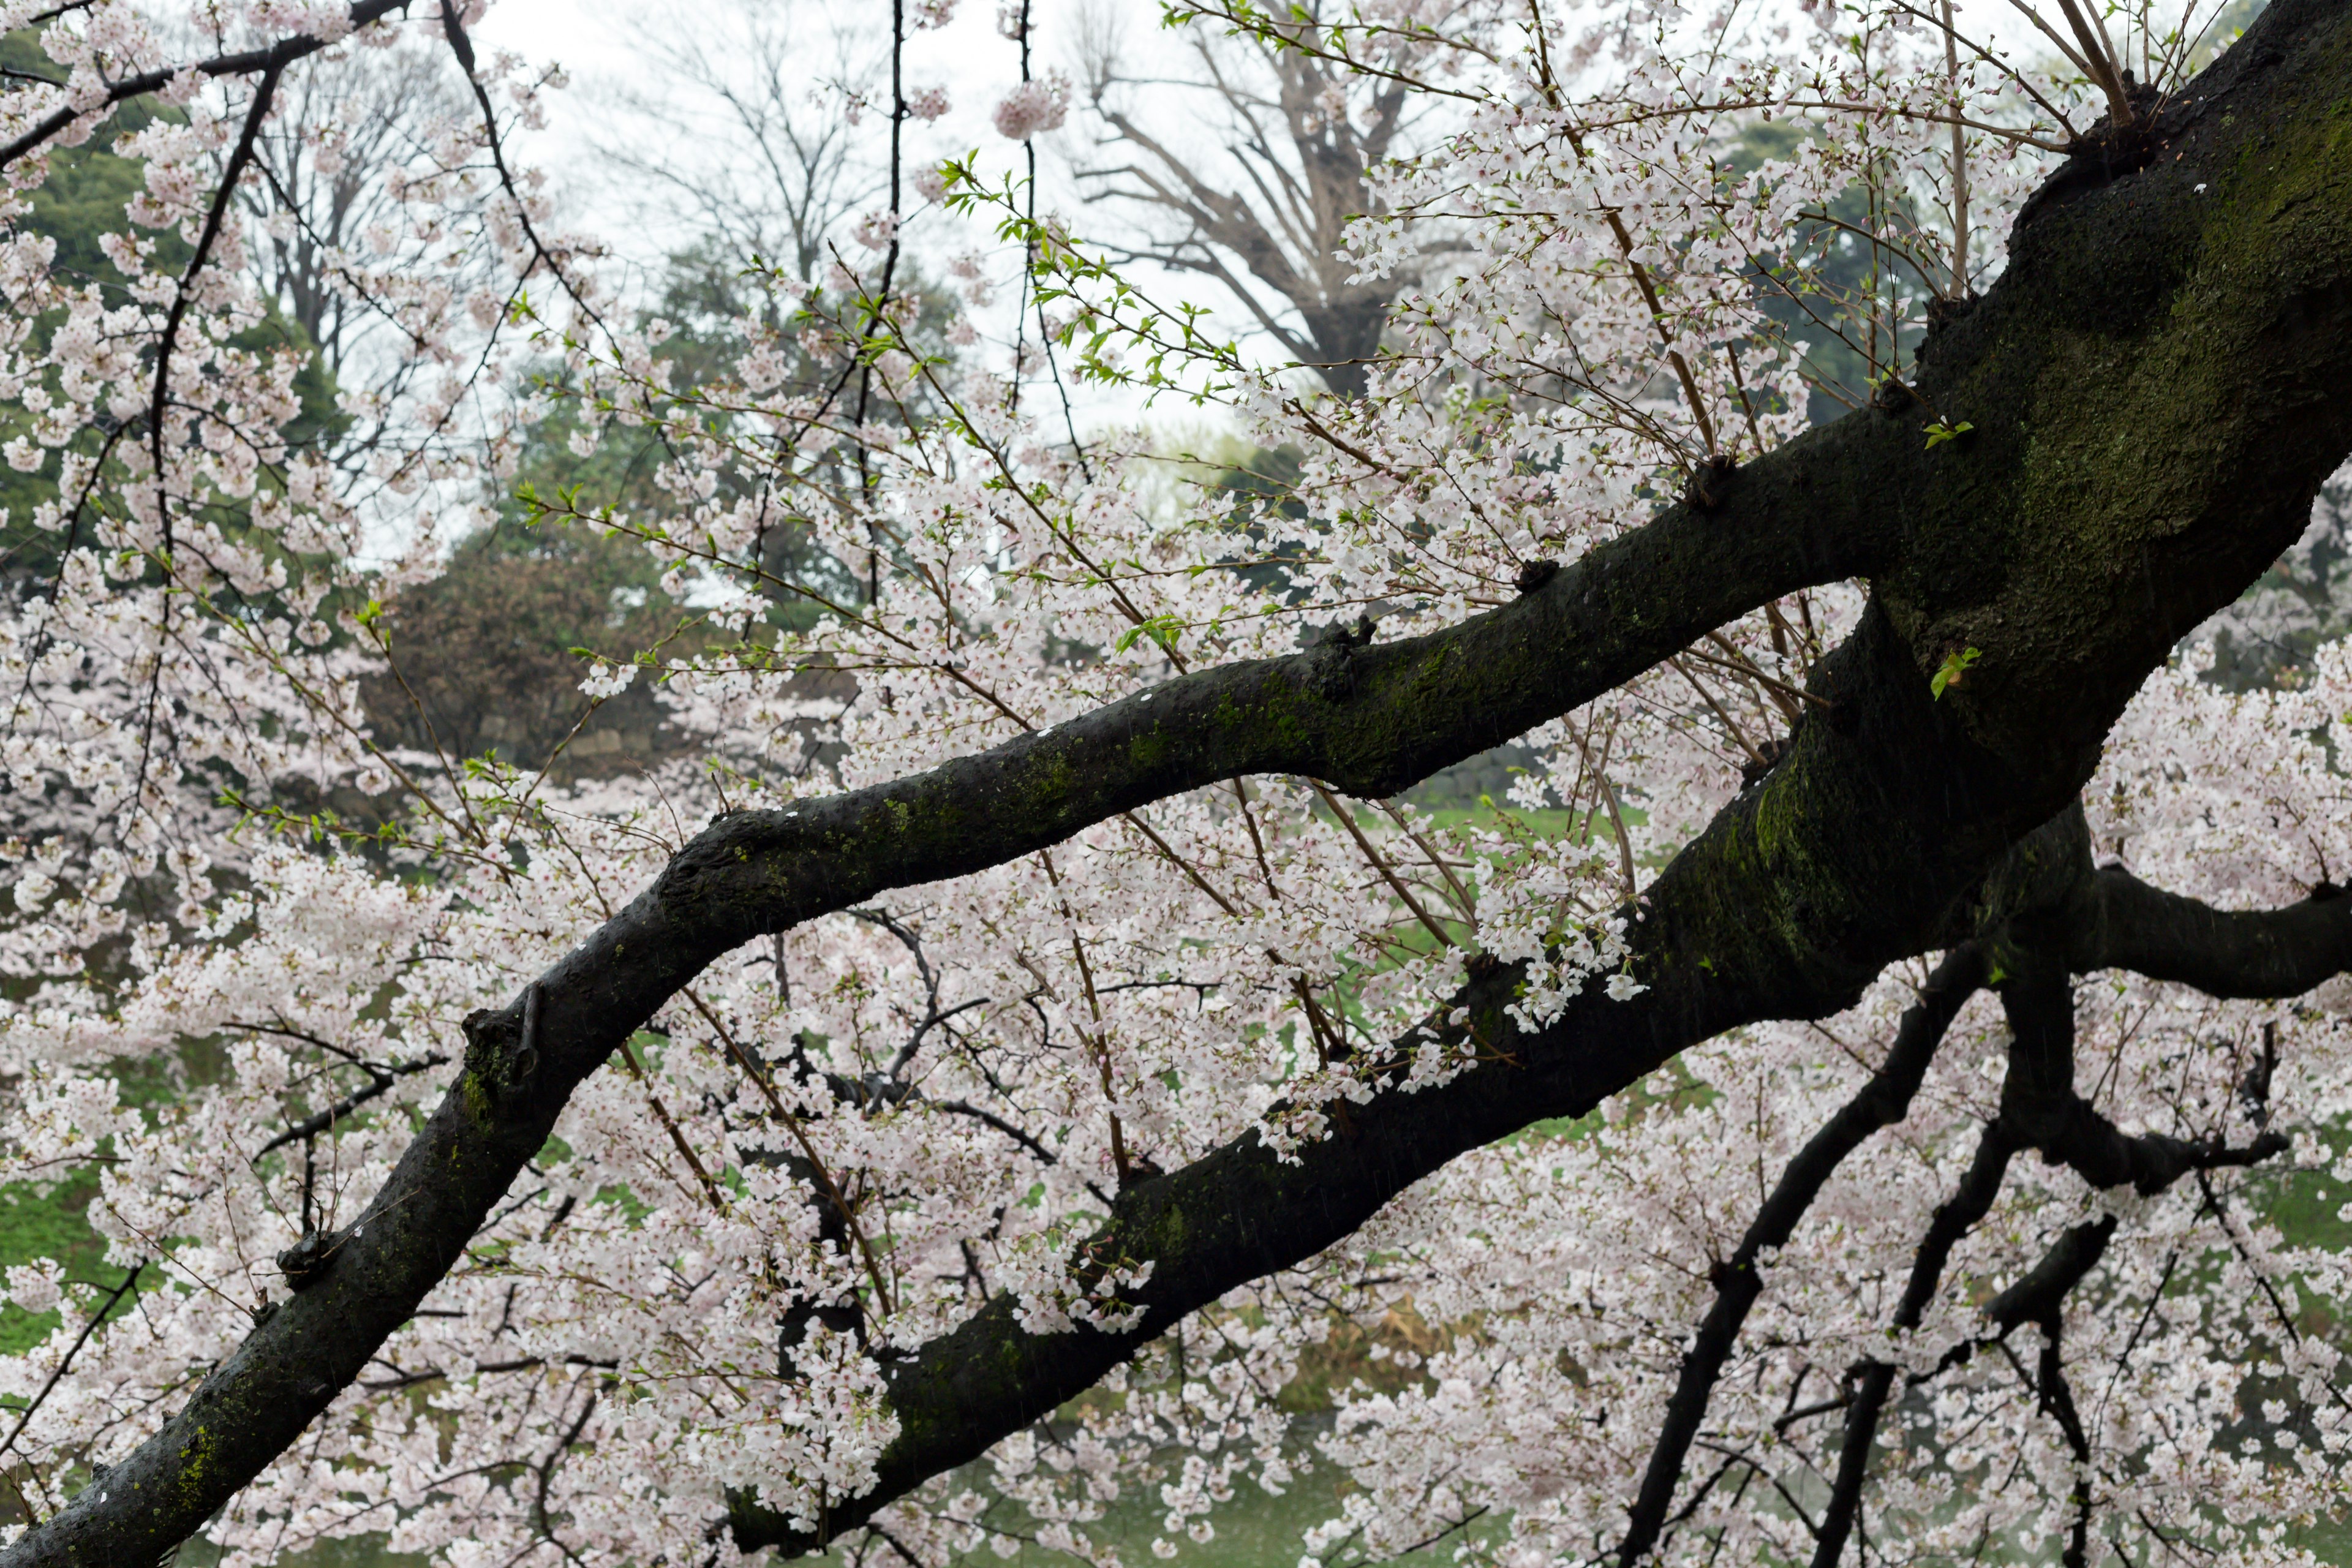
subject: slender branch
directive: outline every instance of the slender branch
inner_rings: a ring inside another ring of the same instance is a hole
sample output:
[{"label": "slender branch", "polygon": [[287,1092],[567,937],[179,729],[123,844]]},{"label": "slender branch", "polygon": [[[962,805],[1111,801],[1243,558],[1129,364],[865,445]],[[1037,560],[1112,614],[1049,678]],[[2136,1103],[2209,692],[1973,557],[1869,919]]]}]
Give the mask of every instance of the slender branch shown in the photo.
[{"label": "slender branch", "polygon": [[[801,1118],[783,1104],[771,1079],[750,1050],[738,1042],[715,1012],[691,987],[682,987],[682,993],[765,1097],[773,1114],[793,1132],[821,1195],[829,1200],[859,1249],[879,1309],[886,1313],[891,1310],[891,1297],[881,1268],[852,1204],[822,1159]],[[906,933],[886,916],[876,921]]]},{"label": "slender branch", "polygon": [[1682,1359],[1675,1387],[1614,1561],[1626,1566],[1638,1563],[1656,1546],[1711,1394],[1750,1308],[1761,1294],[1760,1259],[1784,1245],[1839,1164],[1876,1131],[1902,1121],[1948,1028],[1983,982],[1987,964],[1981,945],[1971,942],[1947,956],[1902,1019],[1885,1063],[1791,1161],[1732,1256],[1711,1271],[1717,1298]]},{"label": "slender branch", "polygon": [[[139,97],[158,92],[186,71],[215,79],[278,71],[295,61],[331,47],[330,42],[310,34],[290,36],[267,47],[225,54],[190,65],[137,73],[111,82],[101,100],[80,109],[66,108],[56,110],[5,144],[0,144],[0,168],[5,168],[54,138],[76,121]],[[412,0],[364,0],[350,8],[351,27],[355,31],[407,6]]]},{"label": "slender branch", "polygon": [[726,1205],[714,1181],[665,1106],[639,1063],[630,1044],[625,1040],[619,1048],[622,1062],[632,1079],[645,1091],[649,1108],[696,1179],[705,1197],[715,1210],[724,1213]]},{"label": "slender branch", "polygon": [[32,1418],[68,1372],[81,1349],[122,1298],[134,1289],[146,1265],[142,1262],[133,1266],[121,1284],[111,1289],[104,1304],[87,1320],[76,1338],[31,1401],[25,1407],[5,1439],[0,1439],[0,1454],[12,1448]]},{"label": "slender branch", "polygon": [[2043,1323],[2043,1342],[2036,1388],[2042,1408],[2057,1421],[2076,1467],[2076,1478],[2071,1499],[2074,1506],[2074,1517],[2062,1557],[2063,1568],[2088,1568],[2088,1536],[2094,1511],[2091,1447],[2064,1373],[2062,1351],[2063,1320],[2054,1308]]},{"label": "slender branch", "polygon": [[1058,1163],[1057,1157],[1033,1136],[1014,1124],[982,1108],[961,1100],[933,1100],[926,1098],[924,1101],[938,1110],[971,1118],[1015,1141],[1043,1163],[1050,1166]]},{"label": "slender branch", "polygon": [[[1972,1163],[1953,1197],[1937,1209],[1889,1330],[1897,1334],[1918,1327],[1957,1242],[1991,1208],[2011,1156],[2031,1148],[2074,1169],[2096,1189],[2131,1184],[2145,1195],[2161,1191],[2184,1174],[2264,1161],[2290,1146],[2284,1136],[2265,1131],[2242,1149],[2213,1141],[2193,1142],[2158,1133],[2126,1136],[2079,1096],[2074,1089],[2074,1009],[2070,978],[2060,953],[2031,945],[2033,937],[2063,928],[2064,915],[2043,910],[2017,922],[2000,943],[2004,963],[2017,966],[2002,994],[2012,1034],[1998,1117],[1983,1129]],[[1863,1370],[1850,1406],[1831,1501],[1823,1516],[1812,1568],[1834,1568],[1856,1523],[1876,1427],[1897,1369],[1892,1361],[1872,1361]],[[2114,1228],[2112,1221],[2092,1223],[2067,1234],[2037,1268],[1988,1305],[2005,1351],[2007,1332],[2022,1322],[2036,1322],[2045,1330],[2045,1346],[2055,1345],[2064,1297],[2094,1267]],[[2071,1441],[2082,1436],[2068,1394],[2062,1422]],[[2087,1494],[2078,1505],[2077,1535],[2087,1529]],[[2045,1354],[2045,1391],[2055,1369]],[[2088,1465],[2087,1443],[2077,1451],[2078,1463]],[[1951,1353],[1947,1365],[1967,1359]]]},{"label": "slender branch", "polygon": [[208,264],[238,183],[254,160],[259,133],[272,105],[285,63],[274,58],[265,65],[235,146],[215,194],[190,262],[179,279],[155,353],[153,380],[148,413],[148,437],[156,492],[155,502],[166,556],[173,545],[173,516],[166,489],[165,413],[170,402],[170,372],[180,332],[198,280]]},{"label": "slender branch", "polygon": [[[2015,1144],[1997,1122],[1984,1130],[1969,1166],[1954,1194],[1937,1208],[1917,1251],[1890,1331],[1896,1333],[1916,1328],[1940,1284],[1943,1270],[1958,1241],[1990,1210],[1997,1196]],[[1878,1422],[1896,1370],[1892,1362],[1873,1361],[1863,1371],[1847,1415],[1832,1497],[1819,1521],[1811,1568],[1836,1568],[1847,1540],[1855,1526]]]},{"label": "slender branch", "polygon": [[366,1068],[372,1077],[371,1084],[268,1140],[252,1157],[257,1160],[278,1148],[325,1132],[361,1107],[391,1089],[398,1079],[446,1064],[450,1058],[436,1051],[417,1059],[395,1063],[385,1068]]},{"label": "slender branch", "polygon": [[549,250],[530,216],[529,204],[507,163],[494,105],[477,71],[476,58],[457,8],[452,0],[441,0],[440,10],[445,36],[481,111],[485,142],[499,184],[514,205],[514,219],[530,246],[535,260],[547,267],[558,287],[563,289],[588,318],[602,324],[601,317],[572,283],[558,258]]}]

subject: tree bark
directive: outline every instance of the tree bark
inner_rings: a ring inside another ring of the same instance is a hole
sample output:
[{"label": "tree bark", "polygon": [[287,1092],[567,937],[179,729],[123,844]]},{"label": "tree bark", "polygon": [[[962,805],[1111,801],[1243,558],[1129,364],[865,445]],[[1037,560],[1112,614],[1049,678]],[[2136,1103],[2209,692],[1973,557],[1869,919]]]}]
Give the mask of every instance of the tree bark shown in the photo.
[{"label": "tree bark", "polygon": [[[148,1562],[189,1533],[300,1435],[437,1282],[545,1138],[570,1091],[704,965],[741,942],[899,886],[963,874],[1045,847],[1119,811],[1247,772],[1306,773],[1358,794],[1382,795],[1589,700],[1740,613],[1805,584],[1866,575],[1874,596],[1860,629],[1811,674],[1814,697],[1786,755],[1664,871],[1637,914],[1631,971],[1648,990],[1622,1005],[1588,994],[1541,1035],[1511,1041],[1519,1067],[1484,1066],[1439,1091],[1381,1097],[1356,1114],[1356,1131],[1282,1167],[1249,1139],[1122,1194],[1106,1234],[1159,1261],[1134,1334],[1022,1335],[1002,1300],[892,1373],[901,1436],[883,1458],[884,1486],[834,1512],[835,1530],[1088,1385],[1144,1338],[1234,1285],[1313,1255],[1446,1158],[1543,1117],[1583,1111],[1687,1046],[1742,1022],[1835,1012],[1890,961],[1948,943],[2007,850],[2074,799],[2123,704],[2184,633],[2236,595],[2302,531],[2319,484],[2352,446],[2352,0],[2279,0],[2216,66],[2136,135],[2095,137],[2055,174],[2018,221],[2009,271],[1981,301],[1931,338],[1916,384],[1734,473],[1708,511],[1675,507],[1507,607],[1433,637],[1213,669],[927,774],[778,813],[721,816],[629,909],[553,966],[513,1005],[470,1020],[466,1070],[318,1280],[262,1322],[151,1440],[0,1557],[7,1566]],[[2261,992],[2338,963],[2345,903],[2273,917],[2301,960],[2264,970],[2263,938],[2221,963],[2235,916],[2150,919],[2111,878],[2114,952],[2195,981],[2218,967]],[[1507,970],[1471,983],[1468,1026],[1509,1040]],[[814,1545],[782,1520],[740,1505],[738,1542]],[[1979,650],[1964,682],[1931,700],[1927,680],[1950,653]],[[1971,436],[1926,450],[1926,424],[1970,422]]]}]

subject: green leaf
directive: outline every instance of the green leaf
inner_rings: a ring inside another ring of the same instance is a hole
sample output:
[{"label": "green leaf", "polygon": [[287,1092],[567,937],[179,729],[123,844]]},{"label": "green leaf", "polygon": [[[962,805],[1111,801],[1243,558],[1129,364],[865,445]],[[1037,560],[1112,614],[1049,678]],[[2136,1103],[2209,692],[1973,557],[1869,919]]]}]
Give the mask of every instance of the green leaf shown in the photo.
[{"label": "green leaf", "polygon": [[1974,428],[1972,423],[1964,421],[1957,425],[1949,425],[1940,419],[1927,426],[1927,449],[1931,450],[1944,442],[1955,440]]},{"label": "green leaf", "polygon": [[1128,652],[1140,638],[1148,636],[1164,651],[1172,653],[1175,649],[1177,638],[1185,625],[1181,618],[1171,615],[1164,615],[1151,617],[1128,629],[1115,642],[1116,652]]},{"label": "green leaf", "polygon": [[1948,688],[1962,684],[1966,671],[1974,666],[1981,657],[1979,648],[1969,647],[1961,651],[1948,654],[1930,681],[1932,700],[1939,700]]}]

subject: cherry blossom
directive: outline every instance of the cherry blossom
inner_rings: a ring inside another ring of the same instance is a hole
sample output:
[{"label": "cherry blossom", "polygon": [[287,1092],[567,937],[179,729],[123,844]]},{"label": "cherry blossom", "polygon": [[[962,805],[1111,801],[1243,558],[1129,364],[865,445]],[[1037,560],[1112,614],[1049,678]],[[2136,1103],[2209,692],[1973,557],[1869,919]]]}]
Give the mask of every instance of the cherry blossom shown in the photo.
[{"label": "cherry blossom", "polygon": [[[478,8],[236,5],[206,15],[222,50],[307,39],[256,70],[194,70],[174,22],[110,0],[44,24],[56,81],[0,104],[0,142],[31,138],[7,165],[0,387],[23,410],[10,466],[55,485],[29,520],[55,557],[0,616],[1,761],[16,805],[0,851],[0,1177],[90,1173],[102,1279],[10,1268],[5,1294],[48,1335],[0,1365],[9,1485],[46,1520],[156,1432],[361,1234],[444,1098],[487,1092],[467,1066],[553,962],[592,940],[710,822],[842,795],[1083,725],[1104,712],[1163,713],[1187,676],[1303,655],[1335,690],[1373,642],[1468,626],[1647,526],[1675,496],[1706,513],[1745,465],[1805,438],[1833,336],[1865,367],[1858,404],[1909,384],[1922,342],[1993,287],[2017,211],[2124,87],[1948,47],[1932,16],[1899,0],[1798,21],[1602,5],[1380,5],[1316,46],[1358,68],[1402,73],[1444,116],[1429,155],[1387,169],[1349,253],[1365,275],[1443,256],[1402,299],[1366,397],[1255,363],[1129,276],[1082,215],[1033,218],[998,166],[953,163],[912,183],[958,229],[935,270],[972,312],[928,351],[901,249],[926,232],[897,207],[867,215],[816,285],[785,285],[728,328],[720,370],[689,379],[520,153],[561,79],[476,49]],[[1829,581],[1760,602],[1519,736],[1506,798],[1444,812],[1289,773],[1165,792],[1041,849],[858,898],[683,977],[563,1105],[542,1145],[420,1305],[274,1465],[205,1526],[233,1563],[383,1532],[447,1564],[738,1561],[762,1510],[809,1538],[923,1563],[1032,1541],[1110,1568],[1100,1524],[1122,1499],[1164,1509],[1155,1556],[1181,1559],[1215,1539],[1218,1510],[1323,1468],[1349,1483],[1299,1547],[1311,1568],[1372,1561],[1441,1539],[1461,1562],[1786,1563],[1859,1510],[1874,1551],[2314,1562],[2292,1529],[2346,1509],[2345,1252],[2289,1224],[2284,1198],[2352,1181],[2352,991],[2340,977],[2284,1000],[2199,989],[2108,955],[2059,967],[2069,1077],[2027,1085],[2019,1047],[2046,952],[1974,932],[1884,969],[1822,1016],[1741,1023],[1574,1117],[1451,1158],[1295,1266],[1266,1269],[1119,1360],[1085,1398],[1003,1436],[963,1468],[879,1490],[906,1424],[893,1370],[997,1313],[1026,1334],[1090,1346],[1138,1330],[1161,1263],[1103,1249],[1103,1221],[1156,1180],[1243,1143],[1295,1165],[1394,1106],[1423,1104],[1596,1002],[1630,1007],[1660,978],[1631,961],[1672,858],[1762,787],[1806,725],[1832,723],[1820,675],[1874,613],[1863,583]],[[600,528],[646,549],[700,619],[637,660],[583,661],[580,693],[655,685],[693,758],[572,784],[373,734],[357,693],[362,673],[400,668],[385,605],[435,571],[444,544],[509,494],[533,425],[561,411],[583,458],[617,432],[654,431],[663,453],[654,510],[531,494],[542,527]],[[2352,643],[2326,640],[2268,687],[2210,680],[2211,645],[2186,647],[2152,675],[2111,731],[2080,805],[2033,843],[2077,873],[2065,896],[2201,900],[2208,914],[2323,907],[2351,866]],[[383,323],[397,371],[346,389],[333,452],[290,443],[300,357],[261,335],[254,138],[291,74],[422,45],[448,51],[466,113],[436,113],[336,285]],[[1078,438],[1048,392],[1055,375],[1214,400],[1254,446],[1298,455],[1286,504],[1255,510],[1171,463],[1147,427]],[[80,280],[26,224],[44,151],[106,139],[145,169],[109,253],[119,284]],[[1053,336],[1005,353],[982,336],[999,264],[1023,264]],[[1337,1342],[1381,1371],[1338,1392],[1323,1430],[1296,1421],[1283,1390]],[[1014,142],[1063,126],[1070,84],[1025,80],[992,113]],[[180,110],[116,141],[108,118],[134,78]],[[1507,1030],[1470,1027],[1467,991],[1508,969]],[[2170,87],[2188,47],[2137,38]],[[2105,1165],[2030,1117],[2074,1117]],[[765,547],[794,530],[816,564],[788,569]],[[1871,1122],[1818,1172],[1823,1129]]]}]

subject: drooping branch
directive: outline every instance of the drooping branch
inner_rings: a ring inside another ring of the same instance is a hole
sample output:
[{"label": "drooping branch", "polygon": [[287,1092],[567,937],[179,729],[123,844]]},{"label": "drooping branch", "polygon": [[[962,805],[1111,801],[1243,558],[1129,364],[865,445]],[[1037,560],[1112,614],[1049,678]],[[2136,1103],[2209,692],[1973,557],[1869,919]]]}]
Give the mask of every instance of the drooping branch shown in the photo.
[{"label": "drooping branch", "polygon": [[[1998,1122],[1984,1129],[1969,1166],[1952,1196],[1937,1207],[1918,1249],[1891,1327],[1898,1331],[1916,1329],[1939,1286],[1946,1265],[1958,1242],[1991,1209],[2015,1147]],[[1836,1568],[1854,1526],[1880,1416],[1896,1372],[1894,1363],[1876,1361],[1867,1363],[1846,1410],[1846,1423],[1831,1498],[1819,1523],[1811,1568]]]},{"label": "drooping branch", "polygon": [[[2004,963],[2018,967],[2000,991],[2012,1036],[2000,1111],[1981,1131],[1976,1155],[1953,1196],[1937,1209],[1890,1326],[1898,1333],[1916,1329],[1938,1289],[1952,1250],[1996,1201],[2010,1158],[2029,1149],[2069,1167],[2096,1189],[2130,1185],[2150,1196],[2189,1173],[2262,1163],[2289,1147],[2286,1137],[2267,1130],[2241,1148],[2217,1139],[2191,1142],[2158,1133],[2126,1135],[2077,1093],[2074,1085],[2074,1005],[2063,939],[2063,914],[2045,914],[2022,922],[2000,947]],[[1987,1312],[2004,1336],[2016,1326],[2033,1321],[2045,1331],[2036,1396],[2059,1423],[2080,1466],[2089,1463],[2088,1445],[2066,1389],[2057,1351],[2063,1301],[2104,1251],[2114,1223],[2105,1219],[2071,1229],[2032,1271],[1988,1304]],[[1849,1404],[1832,1497],[1821,1521],[1812,1568],[1835,1568],[1855,1523],[1880,1417],[1898,1368],[1891,1361],[1870,1361]],[[2078,1494],[2073,1542],[2064,1560],[2073,1568],[2083,1563],[2090,1505],[2086,1489]]]}]

